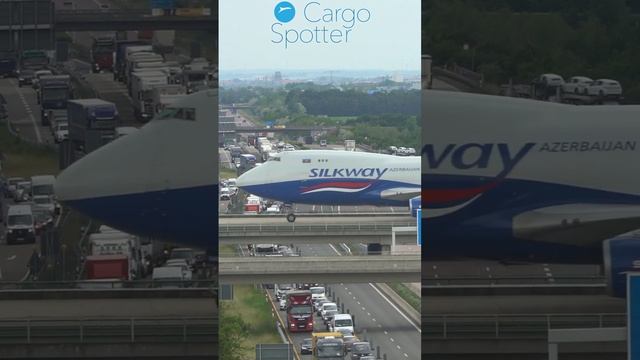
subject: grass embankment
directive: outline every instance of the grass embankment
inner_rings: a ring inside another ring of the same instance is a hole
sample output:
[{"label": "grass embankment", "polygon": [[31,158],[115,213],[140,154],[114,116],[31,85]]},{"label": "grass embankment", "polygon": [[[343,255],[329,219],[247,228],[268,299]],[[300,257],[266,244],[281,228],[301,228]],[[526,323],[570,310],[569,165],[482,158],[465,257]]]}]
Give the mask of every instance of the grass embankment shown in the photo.
[{"label": "grass embankment", "polygon": [[30,177],[34,175],[51,174],[58,174],[58,156],[56,151],[44,145],[36,145],[20,139],[12,135],[7,128],[6,121],[0,121],[0,152],[4,157],[2,164],[2,172],[8,177]]},{"label": "grass embankment", "polygon": [[[223,322],[226,315],[239,315],[248,326],[249,330],[249,335],[243,340],[243,347],[247,349],[244,358],[249,359],[255,357],[255,348],[256,344],[268,344],[281,343],[282,341],[276,329],[275,319],[272,315],[272,308],[261,289],[257,289],[252,285],[234,285],[234,301],[221,301],[221,318]],[[225,336],[222,332],[219,336]]]},{"label": "grass embankment", "polygon": [[227,168],[219,167],[219,178],[224,179],[237,178],[237,174],[236,170],[231,169]]},{"label": "grass embankment", "polygon": [[421,298],[405,285],[401,283],[387,283],[388,286],[393,290],[405,301],[410,305],[417,311],[421,311]]}]

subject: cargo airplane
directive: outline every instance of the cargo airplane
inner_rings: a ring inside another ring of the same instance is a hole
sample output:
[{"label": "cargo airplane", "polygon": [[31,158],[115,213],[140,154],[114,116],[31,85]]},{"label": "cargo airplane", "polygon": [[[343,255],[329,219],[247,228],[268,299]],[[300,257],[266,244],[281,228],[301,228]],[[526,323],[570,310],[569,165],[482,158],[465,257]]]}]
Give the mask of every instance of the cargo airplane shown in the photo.
[{"label": "cargo airplane", "polygon": [[[262,197],[287,203],[295,203],[325,205],[353,205],[406,206],[411,208],[413,215],[415,208],[420,207],[420,160],[419,156],[403,157],[381,154],[361,152],[322,150],[299,150],[281,152],[269,158],[267,162],[244,173],[237,180],[237,186],[249,193]],[[291,222],[295,221],[295,214],[291,212],[287,216],[287,220]]]},{"label": "cargo airplane", "polygon": [[603,264],[611,292],[619,296],[624,294],[625,272],[640,269],[640,233],[634,231],[640,228],[640,175],[637,164],[640,154],[639,122],[640,106],[577,106],[515,98],[437,91],[424,91],[423,98],[425,120],[423,124],[422,175],[423,226],[423,258],[470,257],[514,261]]},{"label": "cargo airplane", "polygon": [[134,133],[119,138],[85,156],[68,167],[57,178],[54,190],[60,202],[114,228],[133,234],[172,241],[207,249],[209,253],[217,254],[218,219],[217,146],[217,90],[204,90],[177,100],[151,121]]}]

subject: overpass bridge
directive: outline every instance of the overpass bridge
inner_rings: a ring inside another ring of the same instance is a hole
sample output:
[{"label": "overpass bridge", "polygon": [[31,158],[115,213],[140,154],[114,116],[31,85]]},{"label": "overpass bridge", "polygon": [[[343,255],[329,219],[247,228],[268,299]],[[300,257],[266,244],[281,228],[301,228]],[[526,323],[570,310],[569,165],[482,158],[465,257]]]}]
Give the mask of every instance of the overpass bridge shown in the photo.
[{"label": "overpass bridge", "polygon": [[[415,227],[415,222],[381,224],[369,223],[337,224],[291,224],[269,225],[265,224],[251,225],[219,225],[219,242],[224,245],[231,244],[246,244],[258,242],[262,243],[269,242],[298,245],[302,244],[327,243],[364,244],[376,243],[388,245],[392,245],[392,235],[395,228]],[[416,244],[417,232],[396,232],[395,243],[399,245]]]},{"label": "overpass bridge", "polygon": [[368,283],[373,279],[377,282],[421,282],[421,255],[416,255],[401,255],[329,257],[322,256],[300,257],[251,257],[219,258],[219,281],[224,284],[237,283],[298,283],[311,282],[334,283]]},{"label": "overpass bridge", "polygon": [[112,31],[135,30],[207,30],[211,32],[217,32],[218,26],[218,18],[217,9],[212,9],[212,15],[208,16],[151,16],[151,9],[137,9],[123,10],[115,9],[105,10],[100,9],[96,10],[56,10],[54,16],[53,23],[56,31]]}]

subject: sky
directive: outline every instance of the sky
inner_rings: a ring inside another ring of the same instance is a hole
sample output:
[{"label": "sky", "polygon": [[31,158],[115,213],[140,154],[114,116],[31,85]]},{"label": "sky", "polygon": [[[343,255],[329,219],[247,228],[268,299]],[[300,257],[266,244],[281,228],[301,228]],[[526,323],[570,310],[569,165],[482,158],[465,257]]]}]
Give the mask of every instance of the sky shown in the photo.
[{"label": "sky", "polygon": [[[276,18],[275,11],[281,0],[221,0],[219,12],[219,50],[220,76],[225,78],[224,71],[258,70],[263,69],[283,70],[355,70],[420,71],[421,47],[421,2],[417,0],[287,0],[296,10],[292,20],[285,22],[292,13],[287,3],[279,14],[281,22]],[[361,21],[350,22],[354,13],[359,13]],[[335,39],[341,43],[331,43],[332,31]],[[285,44],[284,34],[291,40]],[[301,40],[310,41],[302,44]],[[328,29],[323,33],[322,28]]]}]

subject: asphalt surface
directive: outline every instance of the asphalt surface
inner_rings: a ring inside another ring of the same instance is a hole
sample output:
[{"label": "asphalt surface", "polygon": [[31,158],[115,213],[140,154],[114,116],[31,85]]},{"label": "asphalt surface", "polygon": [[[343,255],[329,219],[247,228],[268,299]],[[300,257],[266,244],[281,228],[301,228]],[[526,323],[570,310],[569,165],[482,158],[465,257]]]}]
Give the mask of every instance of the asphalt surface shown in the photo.
[{"label": "asphalt surface", "polygon": [[7,103],[8,119],[14,131],[19,133],[21,137],[25,138],[29,141],[34,143],[49,144],[54,144],[53,138],[49,128],[41,125],[40,111],[40,107],[37,103],[35,90],[29,84],[18,88],[18,80],[15,78],[0,79],[0,92],[4,97]]},{"label": "asphalt surface", "polygon": [[[561,283],[565,284],[569,282],[590,283],[602,282],[600,266],[596,265],[539,264],[509,264],[486,260],[469,259],[467,260],[443,261],[424,261],[422,267],[422,277],[425,284],[434,285],[448,285],[463,284],[465,277],[469,279],[468,284],[479,284],[495,282],[500,283],[509,283],[503,279],[511,277],[530,278],[532,282]],[[520,278],[519,282],[527,281]]]},{"label": "asphalt surface", "polygon": [[110,318],[123,318],[134,317],[138,318],[151,317],[178,317],[217,316],[217,309],[213,298],[177,298],[171,299],[149,298],[147,299],[75,299],[63,300],[59,299],[37,300],[0,300],[0,307],[4,310],[0,312],[0,319],[64,319],[95,318],[99,317]]},{"label": "asphalt surface", "polygon": [[[344,303],[344,309],[355,316],[355,324],[356,336],[362,339],[366,338],[372,342],[375,347],[380,346],[381,354],[387,353],[388,359],[420,359],[421,339],[420,324],[414,324],[394,305],[383,294],[372,282],[362,284],[331,284],[325,285],[331,288],[333,300],[340,299],[340,303]],[[338,256],[341,254],[334,245],[324,244],[316,245],[304,245],[299,247],[303,256]],[[312,337],[310,333],[290,333],[295,345],[298,349],[303,339]],[[315,320],[314,331],[325,331],[326,327],[320,318],[314,314]],[[281,318],[285,319],[286,313],[280,311]],[[303,359],[311,359],[311,356],[303,356]]]}]

